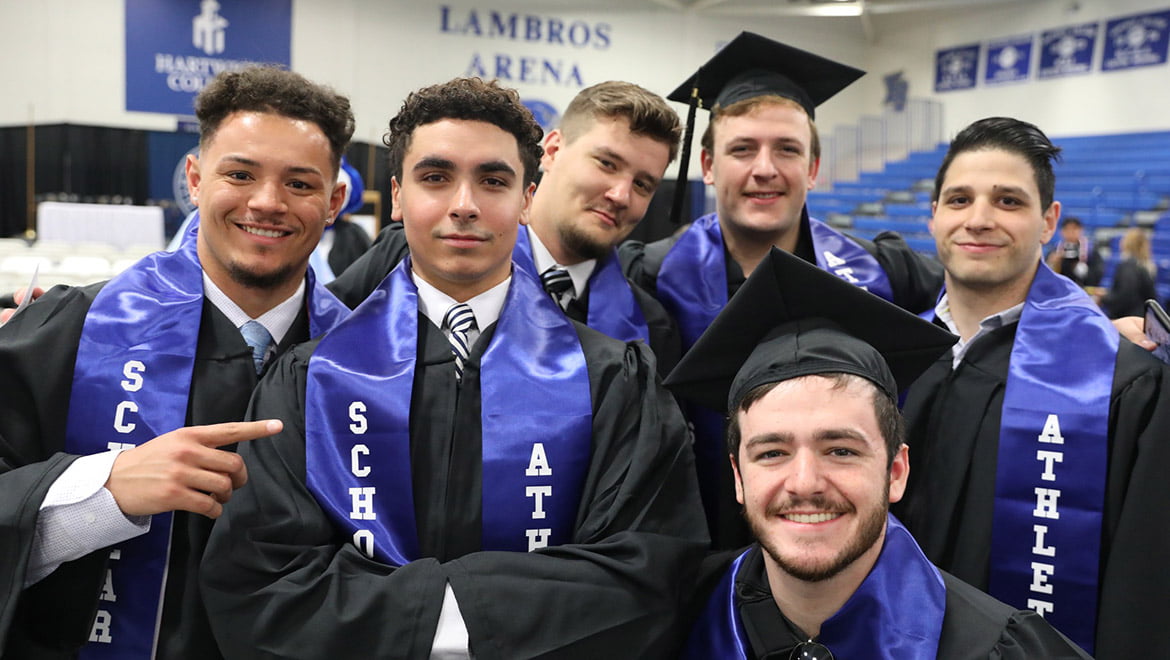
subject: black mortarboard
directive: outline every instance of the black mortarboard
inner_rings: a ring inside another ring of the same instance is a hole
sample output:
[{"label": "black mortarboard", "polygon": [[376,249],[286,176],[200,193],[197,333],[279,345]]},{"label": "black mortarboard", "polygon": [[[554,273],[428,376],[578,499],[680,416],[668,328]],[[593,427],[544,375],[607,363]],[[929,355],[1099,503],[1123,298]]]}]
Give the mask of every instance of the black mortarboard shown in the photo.
[{"label": "black mortarboard", "polygon": [[958,340],[954,335],[789,253],[773,248],[710,326],[669,375],[665,382],[675,393],[716,410],[733,410],[746,393],[760,385],[812,374],[840,372],[866,377],[893,398]]},{"label": "black mortarboard", "polygon": [[811,118],[815,118],[815,108],[862,76],[866,72],[744,30],[728,43],[666,98],[671,100],[690,104],[671,219],[678,224],[689,165],[695,111],[700,102],[703,108],[709,110],[759,96],[774,95],[798,101]]}]

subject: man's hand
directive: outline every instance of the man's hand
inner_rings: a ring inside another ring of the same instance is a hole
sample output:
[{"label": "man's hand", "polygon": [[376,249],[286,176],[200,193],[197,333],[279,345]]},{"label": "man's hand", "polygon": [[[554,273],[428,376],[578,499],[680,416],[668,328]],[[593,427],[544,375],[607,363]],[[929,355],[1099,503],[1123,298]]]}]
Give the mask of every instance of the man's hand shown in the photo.
[{"label": "man's hand", "polygon": [[223,513],[223,503],[231,499],[232,491],[247,482],[247,474],[243,459],[235,453],[218,449],[220,447],[278,433],[283,427],[278,419],[180,428],[123,452],[115,459],[110,476],[105,485],[124,514],[131,516],[151,515],[162,512],[181,510],[216,518]]},{"label": "man's hand", "polygon": [[[0,325],[6,322],[16,313],[16,309],[21,304],[29,291],[27,288],[22,288],[8,295],[0,296]],[[31,290],[33,302],[45,293],[41,287],[36,287]]]},{"label": "man's hand", "polygon": [[1143,348],[1149,351],[1153,351],[1157,346],[1154,342],[1147,338],[1144,333],[1144,318],[1137,316],[1129,316],[1113,320],[1114,326],[1123,337]]}]

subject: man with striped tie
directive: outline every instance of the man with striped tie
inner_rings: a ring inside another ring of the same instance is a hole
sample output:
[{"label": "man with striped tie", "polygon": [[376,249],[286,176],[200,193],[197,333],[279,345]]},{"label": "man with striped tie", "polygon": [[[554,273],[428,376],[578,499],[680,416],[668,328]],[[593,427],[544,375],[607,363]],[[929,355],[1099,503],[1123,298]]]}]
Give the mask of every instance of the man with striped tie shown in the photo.
[{"label": "man with striped tie", "polygon": [[[677,156],[681,127],[678,117],[662,97],[630,82],[605,81],[581,90],[567,106],[559,126],[544,137],[540,184],[533,199],[528,228],[518,233],[513,255],[516,265],[541,278],[544,287],[569,317],[618,340],[642,340],[653,350],[663,377],[678,360],[682,344],[675,321],[657,300],[622,275],[615,249],[641,221],[669,163]],[[351,307],[360,303],[407,252],[406,237],[399,222],[384,228],[377,243],[330,287]]]},{"label": "man with striped tie", "polygon": [[394,218],[401,221],[410,253],[355,312],[326,338],[295,348],[274,366],[253,398],[253,415],[288,420],[282,434],[241,448],[252,479],[218,523],[207,548],[202,586],[217,638],[228,655],[254,658],[257,647],[276,657],[346,657],[355,648],[372,657],[604,657],[671,657],[680,591],[707,543],[687,430],[673,398],[660,386],[649,351],[640,341],[621,342],[566,317],[534,274],[514,263],[513,243],[529,215],[543,133],[512,89],[466,77],[412,92],[388,127]]}]

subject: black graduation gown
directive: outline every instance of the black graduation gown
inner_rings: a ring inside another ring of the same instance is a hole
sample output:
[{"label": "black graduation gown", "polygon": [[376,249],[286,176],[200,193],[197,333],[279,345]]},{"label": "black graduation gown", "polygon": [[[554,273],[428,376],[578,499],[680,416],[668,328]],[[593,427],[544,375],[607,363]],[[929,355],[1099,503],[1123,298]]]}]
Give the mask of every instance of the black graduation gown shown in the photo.
[{"label": "black graduation gown", "polygon": [[[356,307],[376,288],[395,266],[410,253],[401,222],[393,222],[381,231],[376,242],[366,253],[328,285],[329,289],[351,309]],[[658,362],[658,373],[665,377],[681,357],[681,339],[677,326],[672,318],[655,298],[630,281],[633,293],[647,323],[650,347]],[[588,313],[589,293],[588,289],[569,304],[566,314],[573,320],[586,324]]]},{"label": "black graduation gown", "polygon": [[[1164,473],[1170,462],[1170,392],[1165,366],[1142,349],[1122,339],[1116,362],[1109,415],[1109,454],[1102,539],[1101,581],[1098,605],[1096,654],[1097,658],[1170,657],[1170,574],[1163,564],[1170,555],[1170,529],[1165,511],[1170,498],[1170,481]],[[934,563],[980,589],[987,589],[999,432],[1008,365],[1017,323],[995,331],[973,343],[957,370],[952,371],[949,351],[910,388],[905,405],[911,466],[907,495],[894,510]]]},{"label": "black graduation gown", "polygon": [[328,231],[333,232],[333,240],[327,260],[331,271],[336,275],[344,271],[366,252],[372,244],[370,237],[364,228],[353,222],[339,218]]},{"label": "black graduation gown", "polygon": [[593,449],[571,544],[526,553],[478,551],[481,533],[481,482],[479,362],[495,326],[485,330],[466,363],[461,388],[456,388],[451,350],[441,330],[419,315],[420,343],[410,414],[412,475],[421,558],[397,569],[367,558],[335,527],[305,485],[304,404],[307,363],[316,341],[297,347],[276,364],[254,393],[250,416],[285,419],[284,432],[240,448],[249,466],[250,484],[238,492],[215,527],[203,565],[204,593],[217,638],[228,657],[253,658],[429,657],[446,582],[453,587],[477,660],[528,658],[670,657],[679,641],[674,635],[681,594],[707,543],[686,427],[673,401],[657,380],[646,348],[619,342],[576,324],[586,358],[593,405]]},{"label": "black graduation gown", "polygon": [[[942,571],[946,592],[946,608],[937,656],[938,660],[975,660],[979,659],[1024,660],[1089,657],[1034,612],[1016,610]],[[760,660],[787,660],[794,647],[807,639],[796,634],[797,629],[777,607],[764,570],[763,554],[757,545],[744,561],[735,584],[737,603],[753,654],[748,657]],[[705,571],[717,567],[703,582],[713,588],[740,552],[721,554],[704,564]]]},{"label": "black graduation gown", "polygon": [[[22,589],[39,506],[52,482],[76,457],[63,453],[73,370],[84,318],[103,283],[79,288],[56,287],[0,329],[0,437],[0,517],[7,531],[0,538],[0,657],[71,657],[88,638],[105,574],[108,550],[101,550],[63,565],[41,581]],[[256,377],[251,351],[233,324],[205,298],[187,413],[187,424],[196,425],[242,420]],[[196,572],[212,521],[197,514],[177,512],[173,519],[172,544],[158,651],[158,658],[219,658],[200,597]],[[302,311],[277,350],[308,338],[308,315]]]},{"label": "black graduation gown", "polygon": [[[873,241],[850,237],[877,260],[890,281],[895,303],[903,308],[917,313],[933,307],[943,282],[943,269],[937,259],[913,251],[896,232],[886,231],[877,235]],[[681,230],[671,236],[648,244],[629,240],[618,249],[625,275],[637,285],[657,297],[657,277],[665,257],[682,234]],[[795,254],[810,263],[816,263],[810,230],[807,210],[802,212],[799,238]],[[742,269],[724,247],[729,299],[746,279]]]}]

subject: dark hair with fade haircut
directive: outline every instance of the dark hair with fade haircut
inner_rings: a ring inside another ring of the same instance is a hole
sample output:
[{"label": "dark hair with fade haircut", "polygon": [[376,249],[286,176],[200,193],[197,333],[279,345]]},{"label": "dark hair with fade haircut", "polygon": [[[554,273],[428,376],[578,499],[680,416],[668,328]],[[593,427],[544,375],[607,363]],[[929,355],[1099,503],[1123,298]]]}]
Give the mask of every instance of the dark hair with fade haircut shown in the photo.
[{"label": "dark hair with fade haircut", "polygon": [[569,144],[591,127],[593,121],[599,118],[627,120],[631,133],[665,144],[669,147],[669,163],[677,159],[682,131],[682,125],[677,114],[662,97],[632,83],[621,81],[606,81],[585,88],[574,97],[563,114],[560,129]]},{"label": "dark hair with fade haircut", "polygon": [[973,151],[997,149],[1020,155],[1030,164],[1039,191],[1042,211],[1046,211],[1054,201],[1055,179],[1053,163],[1059,161],[1061,148],[1054,145],[1046,135],[1034,124],[1008,117],[990,117],[975,121],[959,132],[952,141],[936,176],[932,200],[938,201],[946,174],[954,158],[963,153]]},{"label": "dark hair with fade haircut", "polygon": [[523,181],[525,187],[534,180],[543,151],[541,144],[543,131],[528,109],[524,107],[516,90],[503,87],[495,80],[487,82],[477,77],[461,78],[423,88],[409,94],[397,115],[390,120],[388,130],[382,141],[389,149],[390,175],[401,181],[404,160],[415,128],[446,119],[480,121],[494,125],[515,137],[521,162],[524,168]]},{"label": "dark hair with fade haircut", "polygon": [[[768,94],[744,99],[733,103],[725,107],[717,105],[711,110],[709,122],[700,139],[701,147],[709,152],[714,152],[714,131],[718,120],[724,117],[737,117],[749,114],[761,107],[769,105],[776,105],[790,107],[799,110],[807,116],[807,111],[798,101],[777,95]],[[807,117],[810,131],[810,140],[809,151],[810,163],[818,160],[821,156],[821,145],[817,128],[811,116]]]},{"label": "dark hair with fade haircut", "polygon": [[866,378],[852,374],[833,372],[804,375],[787,380],[762,384],[752,389],[739,401],[728,420],[726,436],[726,447],[733,459],[738,465],[738,453],[741,441],[741,434],[739,416],[779,385],[816,377],[824,378],[831,381],[832,390],[843,390],[854,385],[861,385],[871,391],[873,407],[879,430],[885,443],[887,455],[887,469],[891,466],[900,447],[905,441],[905,422],[896,402],[873,383]]},{"label": "dark hair with fade haircut", "polygon": [[323,85],[310,81],[299,74],[273,66],[251,66],[243,69],[219,73],[195,98],[195,110],[200,126],[200,144],[204,145],[212,140],[223,121],[232,114],[238,112],[272,113],[294,119],[309,121],[317,125],[330,143],[335,177],[339,168],[341,158],[355,130],[355,118],[348,98]]}]

